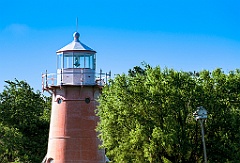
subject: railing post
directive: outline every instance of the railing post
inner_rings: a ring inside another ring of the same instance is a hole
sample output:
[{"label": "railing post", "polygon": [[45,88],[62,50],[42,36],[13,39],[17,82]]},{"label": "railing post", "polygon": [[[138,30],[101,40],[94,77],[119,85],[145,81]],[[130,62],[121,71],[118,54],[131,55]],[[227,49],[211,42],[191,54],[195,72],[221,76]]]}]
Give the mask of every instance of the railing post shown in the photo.
[{"label": "railing post", "polygon": [[61,82],[60,84],[61,86],[63,82],[62,79],[63,72],[61,68],[61,75],[60,73],[61,78]]},{"label": "railing post", "polygon": [[42,74],[42,92],[44,92],[44,86],[45,88],[44,83],[44,79],[45,77],[43,73]]},{"label": "railing post", "polygon": [[111,80],[111,72],[110,70],[108,75]]},{"label": "railing post", "polygon": [[46,71],[46,88],[48,88],[48,81],[47,70]]},{"label": "railing post", "polygon": [[102,71],[102,69],[100,69],[100,83],[102,81],[101,77]]},{"label": "railing post", "polygon": [[106,85],[107,83],[107,78],[108,74],[107,73],[105,74],[106,80]]}]

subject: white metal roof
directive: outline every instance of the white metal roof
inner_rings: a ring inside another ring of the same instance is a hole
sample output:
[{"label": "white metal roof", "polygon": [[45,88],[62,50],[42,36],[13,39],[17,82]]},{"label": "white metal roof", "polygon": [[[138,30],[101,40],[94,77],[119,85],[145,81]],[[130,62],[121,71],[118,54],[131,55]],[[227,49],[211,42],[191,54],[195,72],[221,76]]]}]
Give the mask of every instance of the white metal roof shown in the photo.
[{"label": "white metal roof", "polygon": [[76,31],[73,35],[74,39],[72,42],[62,48],[57,51],[57,53],[68,51],[86,51],[96,53],[96,51],[95,51],[86,45],[80,42],[79,39],[80,34],[77,32]]}]

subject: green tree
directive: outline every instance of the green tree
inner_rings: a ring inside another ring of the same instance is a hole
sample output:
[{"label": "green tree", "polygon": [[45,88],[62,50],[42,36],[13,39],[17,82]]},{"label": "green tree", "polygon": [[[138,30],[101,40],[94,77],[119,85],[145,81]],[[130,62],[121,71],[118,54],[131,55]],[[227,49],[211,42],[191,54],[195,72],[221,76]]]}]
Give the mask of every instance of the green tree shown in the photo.
[{"label": "green tree", "polygon": [[35,92],[33,90],[26,82],[22,81],[14,80],[16,81],[6,81],[7,85],[8,84],[0,95],[0,148],[0,162],[33,162],[31,163],[40,162],[43,158],[46,153],[48,136],[50,107],[50,98],[42,95],[39,91]]},{"label": "green tree", "polygon": [[138,162],[149,162],[153,163],[160,162],[202,162],[203,158],[201,136],[199,124],[193,119],[192,114],[198,106],[204,106],[209,112],[209,117],[206,124],[206,142],[208,158],[210,162],[226,162],[230,161],[235,162],[240,160],[240,145],[239,141],[240,131],[239,125],[240,88],[240,75],[239,71],[232,72],[228,75],[224,74],[219,68],[211,73],[207,71],[198,72],[198,75],[183,72],[179,72],[167,68],[162,70],[158,67],[153,68],[148,65],[143,69],[138,69],[130,70],[128,75],[119,75],[111,81],[110,85],[105,86],[99,100],[98,114],[100,117],[100,122],[98,126],[99,135],[103,142],[103,147],[107,149],[108,156],[115,162],[137,163]]},{"label": "green tree", "polygon": [[206,124],[206,130],[207,134],[206,136],[207,150],[208,148],[209,161],[214,162],[240,162],[240,125],[239,127],[240,119],[240,70],[232,71],[228,74],[224,74],[224,73],[221,69],[217,69],[212,72],[204,71],[200,73],[199,83],[201,83],[204,93],[203,105],[207,108],[210,114]]}]

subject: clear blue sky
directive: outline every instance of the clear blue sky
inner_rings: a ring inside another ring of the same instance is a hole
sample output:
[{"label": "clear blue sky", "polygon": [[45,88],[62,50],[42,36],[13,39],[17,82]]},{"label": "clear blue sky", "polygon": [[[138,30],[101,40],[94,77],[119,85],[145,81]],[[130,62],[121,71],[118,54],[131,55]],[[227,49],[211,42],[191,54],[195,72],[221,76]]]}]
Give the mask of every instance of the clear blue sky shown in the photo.
[{"label": "clear blue sky", "polygon": [[153,66],[159,65],[163,67],[173,68],[177,70],[189,71],[212,70],[216,68],[221,68],[225,71],[234,70],[240,67],[240,0],[150,0],[146,1],[136,0],[121,0],[117,1],[103,0],[68,0],[64,1],[60,0],[14,0],[10,1],[4,0],[0,0],[0,66],[1,70],[0,81],[0,92],[3,88],[4,80],[14,80],[14,78],[27,81],[36,90],[41,90],[41,73],[47,69],[50,72],[55,72],[56,68],[56,51],[72,41],[72,35],[76,29],[76,17],[78,17],[78,31],[80,34],[80,41],[97,51],[97,69],[102,68],[104,72],[111,70],[113,74],[127,73],[128,69],[141,64],[142,60]]}]

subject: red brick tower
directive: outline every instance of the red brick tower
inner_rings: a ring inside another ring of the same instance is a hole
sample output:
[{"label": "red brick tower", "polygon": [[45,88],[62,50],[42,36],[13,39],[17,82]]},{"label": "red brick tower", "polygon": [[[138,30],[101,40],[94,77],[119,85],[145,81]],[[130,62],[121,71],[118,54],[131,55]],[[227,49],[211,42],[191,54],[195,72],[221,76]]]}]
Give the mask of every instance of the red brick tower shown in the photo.
[{"label": "red brick tower", "polygon": [[[99,149],[100,140],[97,137],[96,126],[99,119],[95,113],[96,106],[97,104],[96,99],[99,95],[102,87],[104,83],[101,77],[102,73],[100,72],[100,77],[96,80],[95,74],[96,66],[96,52],[79,41],[79,32],[74,32],[74,40],[69,44],[57,51],[57,74],[43,74],[43,89],[51,93],[52,95],[52,104],[50,128],[47,154],[44,162],[51,163],[105,163],[105,155],[104,150]],[[106,77],[111,75],[106,74]]]}]

